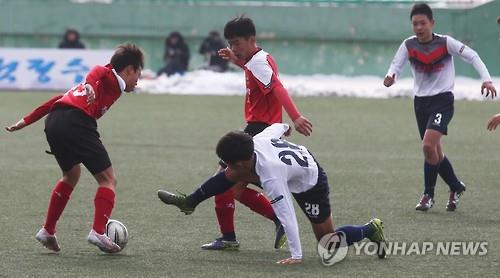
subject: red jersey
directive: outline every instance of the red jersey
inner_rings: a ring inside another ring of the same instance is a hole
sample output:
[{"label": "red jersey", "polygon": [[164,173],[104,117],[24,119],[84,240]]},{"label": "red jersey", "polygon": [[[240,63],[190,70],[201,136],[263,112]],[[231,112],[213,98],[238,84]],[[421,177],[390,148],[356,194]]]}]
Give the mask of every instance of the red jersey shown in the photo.
[{"label": "red jersey", "polygon": [[261,49],[256,53],[242,66],[245,72],[246,84],[246,92],[244,109],[246,122],[262,122],[270,124],[282,122],[282,105],[276,96],[271,93],[273,89],[279,86],[283,86],[280,80],[277,66],[271,55]]},{"label": "red jersey", "polygon": [[[98,120],[121,95],[122,91],[125,87],[124,81],[114,73],[112,66],[109,64],[105,66],[96,66],[89,72],[86,78],[86,83],[91,85],[95,93],[95,100],[92,104],[87,104],[87,96],[83,84],[80,84],[67,91],[65,94],[56,96],[43,104],[24,117],[26,124],[30,124],[38,120],[50,112],[54,107],[63,106],[71,106],[81,110],[90,117]],[[121,81],[123,84],[119,85]]]}]

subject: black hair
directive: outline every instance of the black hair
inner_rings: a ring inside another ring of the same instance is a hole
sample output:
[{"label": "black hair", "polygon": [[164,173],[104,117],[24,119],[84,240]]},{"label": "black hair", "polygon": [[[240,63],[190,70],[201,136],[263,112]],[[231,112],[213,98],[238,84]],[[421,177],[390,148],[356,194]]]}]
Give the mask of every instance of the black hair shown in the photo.
[{"label": "black hair", "polygon": [[226,40],[233,39],[237,37],[243,37],[247,38],[251,36],[256,36],[256,31],[255,26],[252,20],[244,15],[241,15],[227,22],[224,28],[224,36]]},{"label": "black hair", "polygon": [[426,15],[429,20],[433,20],[433,14],[432,10],[428,4],[424,3],[416,3],[412,8],[410,15],[410,19],[415,15]]},{"label": "black hair", "polygon": [[254,152],[254,145],[253,138],[248,134],[244,132],[240,131],[232,131],[223,136],[219,141],[216,148],[216,153],[221,160],[229,164],[233,164],[239,161],[249,160],[252,156]]},{"label": "black hair", "polygon": [[68,28],[65,33],[63,38],[64,40],[68,40],[68,38],[70,34],[74,34],[75,36],[75,41],[78,41],[80,39],[80,35],[78,31],[77,30],[72,28]]},{"label": "black hair", "polygon": [[126,43],[127,44],[122,44],[118,46],[110,61],[110,63],[117,72],[121,72],[126,66],[132,65],[135,71],[139,69],[144,69],[144,55],[141,49],[134,44]]}]

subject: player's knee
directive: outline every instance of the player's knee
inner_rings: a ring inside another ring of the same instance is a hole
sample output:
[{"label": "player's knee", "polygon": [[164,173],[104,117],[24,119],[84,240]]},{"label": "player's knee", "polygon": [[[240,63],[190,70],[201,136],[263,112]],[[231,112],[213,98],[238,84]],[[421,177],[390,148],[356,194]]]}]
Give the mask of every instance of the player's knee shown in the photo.
[{"label": "player's knee", "polygon": [[61,181],[71,186],[71,187],[75,187],[79,180],[79,176],[68,176],[66,175],[61,178]]},{"label": "player's knee", "polygon": [[423,142],[422,147],[423,152],[426,158],[430,157],[437,156],[437,149],[435,145],[425,142]]},{"label": "player's knee", "polygon": [[117,185],[117,181],[116,177],[112,176],[112,178],[111,176],[108,182],[109,186],[113,188],[114,189],[115,189]]},{"label": "player's knee", "polygon": [[427,163],[434,165],[438,163],[439,163],[440,160],[436,145],[423,141],[422,148],[425,159]]},{"label": "player's knee", "polygon": [[76,165],[71,169],[69,171],[65,171],[63,172],[63,176],[61,179],[63,182],[73,187],[78,183],[80,176],[81,171],[79,166]]},{"label": "player's knee", "polygon": [[234,186],[233,188],[234,198],[239,201],[243,192],[244,191],[246,187],[244,187]]},{"label": "player's knee", "polygon": [[109,188],[113,190],[115,189],[117,184],[117,180],[114,176],[110,175],[103,177],[102,179],[101,177],[98,181],[99,186],[101,187],[105,187]]}]

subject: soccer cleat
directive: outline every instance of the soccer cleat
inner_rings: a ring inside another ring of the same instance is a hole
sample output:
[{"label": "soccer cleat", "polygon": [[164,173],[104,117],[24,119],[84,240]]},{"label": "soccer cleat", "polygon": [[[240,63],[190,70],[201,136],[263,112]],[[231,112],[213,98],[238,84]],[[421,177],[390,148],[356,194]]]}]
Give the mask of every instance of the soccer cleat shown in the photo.
[{"label": "soccer cleat", "polygon": [[371,221],[366,224],[370,227],[373,232],[368,238],[371,241],[377,243],[378,248],[377,253],[379,258],[385,258],[386,256],[385,246],[386,240],[385,238],[383,229],[384,229],[383,225],[383,221],[377,218],[373,218]]},{"label": "soccer cleat", "polygon": [[434,203],[434,199],[427,194],[423,194],[419,202],[416,206],[415,209],[421,211],[426,211],[433,207]]},{"label": "soccer cleat", "polygon": [[287,239],[285,231],[283,226],[279,221],[276,226],[276,230],[274,246],[275,249],[280,249],[284,246]]},{"label": "soccer cleat", "polygon": [[214,241],[203,245],[200,247],[204,250],[211,250],[232,251],[237,251],[239,248],[240,243],[236,240],[232,241],[225,240],[222,238],[216,238]]},{"label": "soccer cleat", "polygon": [[186,194],[185,194],[178,192],[180,194],[174,194],[164,190],[159,190],[158,192],[158,196],[160,200],[166,204],[177,206],[181,211],[188,215],[193,213],[196,207],[190,206],[186,200],[187,198]]},{"label": "soccer cleat", "polygon": [[92,229],[89,234],[87,238],[88,242],[96,246],[102,251],[106,253],[116,253],[122,250],[121,249],[117,244],[116,244],[105,234],[99,234],[93,229]]},{"label": "soccer cleat", "polygon": [[46,248],[55,252],[59,252],[60,251],[60,247],[57,241],[57,239],[55,235],[51,235],[45,228],[41,228],[38,232],[35,237],[37,241],[38,241]]},{"label": "soccer cleat", "polygon": [[464,183],[460,182],[461,184],[461,188],[457,191],[450,191],[450,194],[449,199],[446,205],[446,210],[449,211],[455,211],[460,198],[466,190],[466,187]]}]

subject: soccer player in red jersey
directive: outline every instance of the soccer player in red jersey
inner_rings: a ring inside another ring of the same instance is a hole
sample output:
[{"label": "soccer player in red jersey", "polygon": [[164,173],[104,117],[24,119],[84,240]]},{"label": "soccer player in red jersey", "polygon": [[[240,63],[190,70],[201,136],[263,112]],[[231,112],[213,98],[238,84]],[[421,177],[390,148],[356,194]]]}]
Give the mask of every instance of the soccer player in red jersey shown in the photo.
[{"label": "soccer player in red jersey", "polygon": [[[312,131],[312,124],[308,119],[301,115],[279,78],[278,68],[272,56],[256,45],[256,30],[253,22],[249,17],[239,16],[227,22],[224,29],[224,36],[230,47],[219,50],[219,55],[223,58],[229,60],[244,70],[246,82],[246,93],[244,107],[245,118],[247,125],[244,131],[253,137],[272,124],[282,122],[282,106],[294,124],[296,131],[308,137]],[[239,243],[236,239],[234,224],[235,199],[256,212],[273,221],[276,225],[276,239],[273,247],[279,249],[285,242],[284,230],[276,216],[268,199],[259,192],[246,187],[247,183],[241,183],[230,190],[215,196],[215,209],[222,236],[201,247],[206,250],[233,250],[239,248]],[[217,173],[223,170],[222,166]]]},{"label": "soccer player in red jersey", "polygon": [[144,63],[143,52],[133,44],[123,44],[117,48],[109,63],[105,66],[96,66],[88,73],[85,83],[74,87],[64,94],[55,96],[41,105],[16,123],[4,128],[10,132],[17,131],[37,121],[48,114],[45,120],[45,134],[51,150],[62,172],[62,177],[54,186],[50,199],[45,223],[36,235],[36,239],[44,246],[52,251],[59,252],[60,248],[56,236],[56,224],[66,205],[74,188],[79,180],[81,171],[80,166],[81,162],[91,172],[99,185],[94,199],[95,211],[93,226],[88,236],[88,242],[98,247],[105,252],[111,253],[120,252],[120,247],[111,241],[105,234],[105,227],[113,209],[115,201],[116,178],[107,152],[99,137],[96,120],[100,118],[123,93],[133,91],[140,76]]}]

